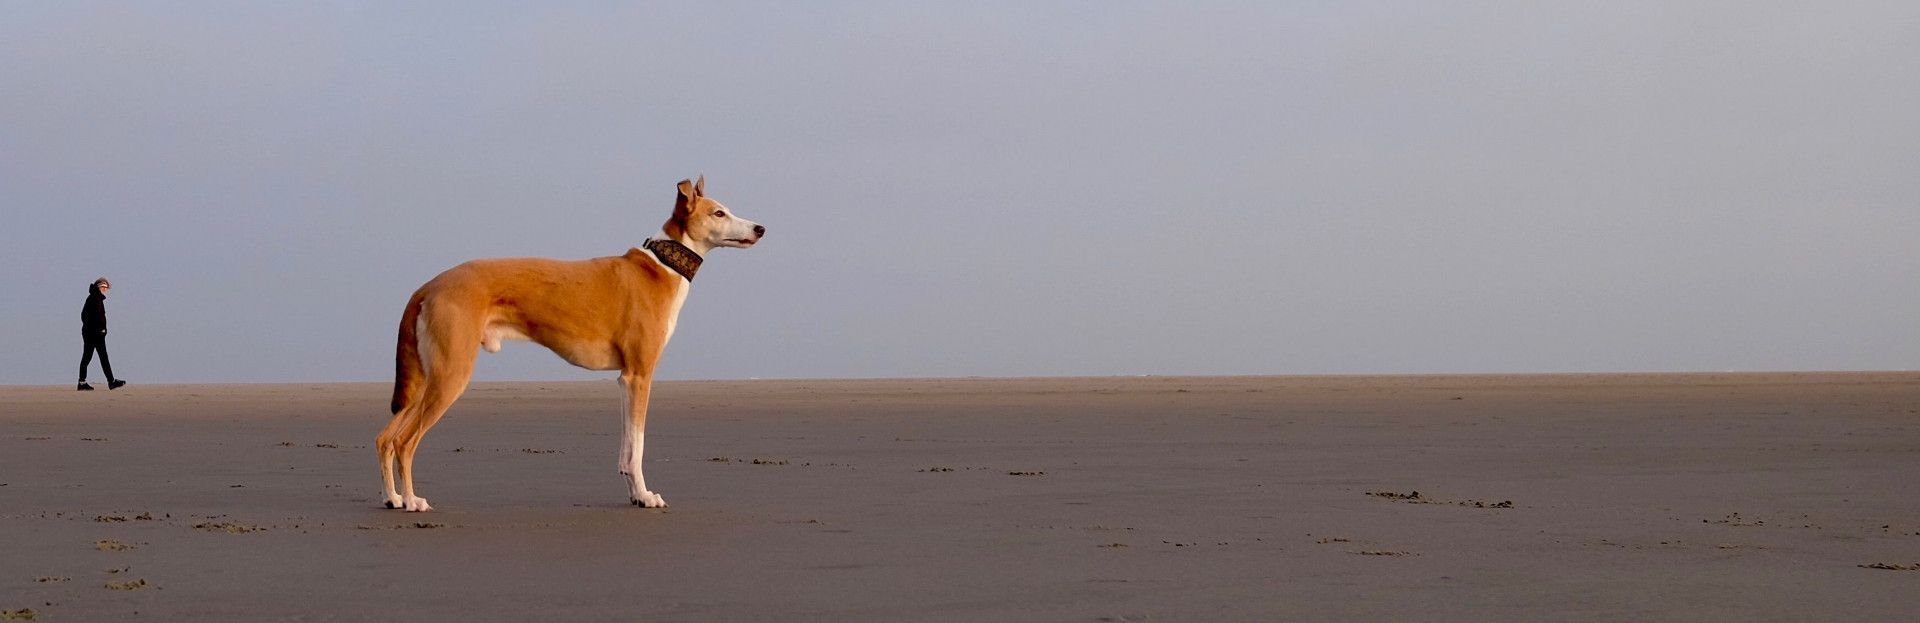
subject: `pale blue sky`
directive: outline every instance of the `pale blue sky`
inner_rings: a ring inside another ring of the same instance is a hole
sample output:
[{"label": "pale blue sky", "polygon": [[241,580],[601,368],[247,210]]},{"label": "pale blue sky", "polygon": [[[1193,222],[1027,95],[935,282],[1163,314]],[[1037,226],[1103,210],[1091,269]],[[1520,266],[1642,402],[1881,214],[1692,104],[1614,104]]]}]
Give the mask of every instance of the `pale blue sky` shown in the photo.
[{"label": "pale blue sky", "polygon": [[[762,246],[708,257],[661,371],[668,378],[1920,369],[1920,4],[1907,2],[699,3],[642,4],[90,3],[0,1],[0,383],[70,383],[80,352],[78,312],[89,280],[107,275],[115,371],[138,382],[390,380],[395,324],[408,293],[437,272],[471,257],[532,255],[575,259],[621,253],[659,229],[679,179],[705,173],[711,195],[770,228]],[[480,379],[599,379],[523,342],[481,359]]]}]

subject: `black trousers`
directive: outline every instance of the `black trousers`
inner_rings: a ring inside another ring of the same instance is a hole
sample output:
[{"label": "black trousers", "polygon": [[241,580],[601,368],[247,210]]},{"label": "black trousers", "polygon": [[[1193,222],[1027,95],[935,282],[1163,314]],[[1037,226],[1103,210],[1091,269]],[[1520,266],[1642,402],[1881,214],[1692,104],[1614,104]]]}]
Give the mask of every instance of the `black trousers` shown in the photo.
[{"label": "black trousers", "polygon": [[83,382],[87,379],[88,368],[91,362],[94,352],[98,350],[101,367],[110,382],[116,378],[112,372],[105,343],[105,333],[83,334],[83,358],[79,368],[79,380]]}]

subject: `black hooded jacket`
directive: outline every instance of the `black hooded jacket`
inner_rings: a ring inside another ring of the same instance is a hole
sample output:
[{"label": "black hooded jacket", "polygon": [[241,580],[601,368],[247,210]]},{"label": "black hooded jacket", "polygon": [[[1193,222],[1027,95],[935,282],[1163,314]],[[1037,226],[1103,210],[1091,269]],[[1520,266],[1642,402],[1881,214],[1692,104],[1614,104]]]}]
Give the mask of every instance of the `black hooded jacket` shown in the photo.
[{"label": "black hooded jacket", "polygon": [[106,318],[104,306],[105,295],[100,292],[97,284],[89,285],[89,293],[81,312],[82,328],[83,334],[88,335],[104,334],[107,330]]}]

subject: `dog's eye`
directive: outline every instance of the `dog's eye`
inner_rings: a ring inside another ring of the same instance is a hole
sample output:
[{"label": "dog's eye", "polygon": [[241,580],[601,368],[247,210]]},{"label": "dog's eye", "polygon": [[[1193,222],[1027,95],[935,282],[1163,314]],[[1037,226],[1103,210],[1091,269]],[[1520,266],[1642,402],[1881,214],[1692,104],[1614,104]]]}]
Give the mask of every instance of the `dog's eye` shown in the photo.
[{"label": "dog's eye", "polygon": [[716,210],[713,214],[714,217],[719,218],[726,218],[726,213],[720,210]]}]

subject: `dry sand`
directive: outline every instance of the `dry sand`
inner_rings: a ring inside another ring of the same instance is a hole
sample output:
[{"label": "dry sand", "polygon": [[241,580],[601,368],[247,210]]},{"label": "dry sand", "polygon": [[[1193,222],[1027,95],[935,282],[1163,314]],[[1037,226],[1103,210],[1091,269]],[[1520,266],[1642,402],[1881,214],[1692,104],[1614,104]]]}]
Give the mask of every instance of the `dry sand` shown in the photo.
[{"label": "dry sand", "polygon": [[381,510],[373,438],[384,421],[388,387],[379,384],[140,386],[81,394],[68,387],[0,387],[0,614],[29,607],[40,620],[834,620],[1913,620],[1920,607],[1920,564],[1920,373],[1768,375],[773,381],[663,383],[656,391],[646,454],[649,483],[673,505],[661,511],[629,507],[616,468],[619,392],[615,383],[477,384],[425,441],[416,468],[435,513]]}]

